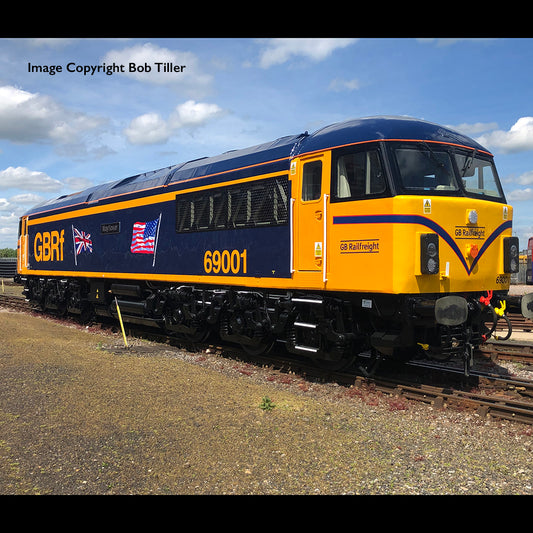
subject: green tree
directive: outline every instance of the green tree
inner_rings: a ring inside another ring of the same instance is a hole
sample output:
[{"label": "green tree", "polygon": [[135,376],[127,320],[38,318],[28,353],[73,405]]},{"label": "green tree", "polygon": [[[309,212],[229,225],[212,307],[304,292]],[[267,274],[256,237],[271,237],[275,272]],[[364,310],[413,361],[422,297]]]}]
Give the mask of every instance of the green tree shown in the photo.
[{"label": "green tree", "polygon": [[15,249],[9,248],[2,248],[4,249],[0,249],[0,258],[12,258],[17,257],[17,254]]}]

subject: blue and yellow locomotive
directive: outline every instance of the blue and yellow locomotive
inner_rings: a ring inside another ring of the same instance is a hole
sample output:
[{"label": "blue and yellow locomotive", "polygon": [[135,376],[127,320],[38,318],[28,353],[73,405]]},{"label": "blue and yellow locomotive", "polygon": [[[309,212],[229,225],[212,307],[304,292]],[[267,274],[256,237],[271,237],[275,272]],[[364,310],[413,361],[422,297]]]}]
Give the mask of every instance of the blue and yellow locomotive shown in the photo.
[{"label": "blue and yellow locomotive", "polygon": [[362,366],[372,365],[379,355],[409,359],[422,355],[435,358],[462,357],[467,369],[473,349],[491,336],[494,309],[508,292],[511,274],[519,270],[518,239],[512,236],[512,207],[507,204],[491,154],[473,140],[451,129],[424,121],[400,117],[374,117],[333,124],[314,133],[284,137],[265,144],[192,161],[101,185],[38,205],[21,217],[18,247],[18,272],[28,298],[43,309],[86,316],[117,316],[117,305],[125,321],[152,325],[191,339],[204,339],[212,331],[254,353],[265,351],[277,340],[284,341],[288,350],[333,367],[358,359]]}]

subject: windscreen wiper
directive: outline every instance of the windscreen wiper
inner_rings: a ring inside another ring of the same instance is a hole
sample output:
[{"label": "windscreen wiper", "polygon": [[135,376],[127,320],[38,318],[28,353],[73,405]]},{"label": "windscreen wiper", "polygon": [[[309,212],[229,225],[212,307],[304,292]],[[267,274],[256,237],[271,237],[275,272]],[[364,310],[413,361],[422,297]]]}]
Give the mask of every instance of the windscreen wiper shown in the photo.
[{"label": "windscreen wiper", "polygon": [[463,167],[461,171],[461,178],[464,178],[465,175],[468,170],[471,166],[476,155],[478,149],[474,149],[472,153],[472,155],[466,157],[464,166]]},{"label": "windscreen wiper", "polygon": [[426,148],[430,155],[430,157],[437,166],[438,168],[442,168],[445,167],[445,164],[437,158],[437,157],[433,151],[430,147],[426,142],[421,142],[418,144],[420,144]]}]

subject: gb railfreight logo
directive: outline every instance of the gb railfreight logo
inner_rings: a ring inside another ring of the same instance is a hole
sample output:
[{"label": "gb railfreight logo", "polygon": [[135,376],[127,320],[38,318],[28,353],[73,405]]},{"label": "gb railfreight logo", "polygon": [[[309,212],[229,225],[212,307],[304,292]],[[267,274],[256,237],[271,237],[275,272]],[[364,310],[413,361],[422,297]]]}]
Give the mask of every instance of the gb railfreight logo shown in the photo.
[{"label": "gb railfreight logo", "polygon": [[64,230],[58,231],[55,230],[50,232],[37,232],[34,239],[34,257],[37,262],[48,261],[63,261]]}]

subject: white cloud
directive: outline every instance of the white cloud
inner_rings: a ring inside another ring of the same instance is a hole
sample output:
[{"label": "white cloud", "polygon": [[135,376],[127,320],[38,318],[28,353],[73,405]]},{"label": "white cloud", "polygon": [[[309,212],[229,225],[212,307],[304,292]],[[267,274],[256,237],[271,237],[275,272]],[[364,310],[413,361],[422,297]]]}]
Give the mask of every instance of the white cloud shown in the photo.
[{"label": "white cloud", "polygon": [[[124,65],[125,75],[143,82],[162,85],[171,85],[182,88],[191,94],[199,95],[204,94],[209,90],[212,80],[212,76],[202,72],[197,56],[191,52],[167,49],[150,43],[145,43],[122,49],[109,51],[102,60],[107,64],[113,63]],[[158,67],[155,63],[171,63],[175,66],[184,67],[180,72],[164,72],[163,66]],[[150,70],[146,69],[142,73],[139,68],[130,73],[129,67],[130,62],[139,67],[149,66]]]},{"label": "white cloud", "polygon": [[158,113],[148,113],[135,118],[131,122],[124,132],[130,143],[135,144],[150,144],[165,143],[174,132],[182,128],[192,128],[201,126],[224,112],[217,104],[198,103],[193,100],[188,100],[185,103],[178,105],[167,120],[163,119]]},{"label": "white cloud", "polygon": [[168,128],[166,123],[158,113],[147,113],[133,119],[128,127],[123,131],[131,144],[150,144],[163,143],[167,141],[170,135],[170,131]]},{"label": "white cloud", "polygon": [[31,93],[12,86],[0,86],[0,137],[15,143],[23,143],[40,142],[69,143],[85,132],[96,129],[105,122],[102,118],[90,116],[63,108],[48,96],[44,96],[37,93]]},{"label": "white cloud", "polygon": [[511,177],[504,181],[517,183],[521,185],[529,185],[533,184],[533,171],[527,171],[515,178]]},{"label": "white cloud", "polygon": [[17,234],[18,224],[19,218],[14,212],[6,216],[0,216],[0,235],[9,236],[16,236]]},{"label": "white cloud", "polygon": [[506,193],[506,198],[508,202],[519,201],[525,201],[533,199],[533,188],[526,188],[524,189],[514,190],[510,192]]},{"label": "white cloud", "polygon": [[7,211],[11,212],[11,205],[9,201],[5,198],[0,198],[0,212],[7,212]]},{"label": "white cloud", "polygon": [[533,225],[530,220],[525,219],[523,224],[516,224],[516,207],[515,209],[513,225],[513,235],[518,236],[519,238],[520,250],[526,250],[528,245],[528,240],[533,234]]},{"label": "white cloud", "polygon": [[481,133],[496,129],[499,125],[495,122],[487,123],[478,122],[473,124],[463,123],[456,126],[452,125],[446,126],[469,136],[478,135]]},{"label": "white cloud", "polygon": [[434,44],[439,47],[448,46],[463,42],[477,42],[482,43],[495,40],[495,38],[418,38],[417,41],[421,43]]},{"label": "white cloud", "polygon": [[173,128],[190,127],[200,126],[204,124],[214,117],[220,115],[223,110],[215,104],[203,103],[198,103],[193,100],[189,100],[176,107],[170,118],[171,123]]},{"label": "white cloud", "polygon": [[281,64],[287,61],[294,56],[301,56],[316,61],[320,61],[326,58],[337,49],[346,47],[356,42],[359,39],[345,38],[275,38],[269,40],[266,49],[262,51],[260,59],[260,66],[263,68],[268,68],[274,65]]},{"label": "white cloud", "polygon": [[[8,199],[0,197],[0,235],[9,237],[16,236],[19,217],[27,210],[28,206],[36,205],[53,193],[57,193],[65,187],[72,188],[81,185],[86,186],[91,182],[84,178],[67,178],[62,182],[52,178],[43,172],[33,171],[23,167],[9,167],[0,172],[0,190],[13,189],[28,191],[12,195]],[[43,196],[39,195],[35,191],[43,192]],[[13,248],[13,241],[8,245]]]},{"label": "white cloud", "polygon": [[70,189],[75,190],[82,190],[87,188],[92,185],[92,181],[86,178],[78,177],[67,177],[63,181]]},{"label": "white cloud", "polygon": [[505,153],[514,153],[533,149],[533,116],[520,117],[513,126],[508,131],[496,130],[485,134],[476,139],[479,143],[488,147],[499,150]]},{"label": "white cloud", "polygon": [[76,41],[76,39],[64,38],[30,38],[26,41],[30,46],[37,47],[62,48],[67,46],[71,44]]},{"label": "white cloud", "polygon": [[0,189],[16,188],[24,190],[37,191],[59,191],[62,187],[62,183],[52,178],[43,172],[29,170],[27,167],[8,167],[7,169],[0,171]]},{"label": "white cloud", "polygon": [[359,89],[360,85],[357,79],[347,80],[340,78],[336,78],[330,82],[328,89],[335,92],[341,92],[346,90],[350,91]]},{"label": "white cloud", "polygon": [[23,204],[27,204],[34,205],[43,201],[45,199],[41,196],[36,194],[28,193],[24,193],[26,194],[21,194],[15,195],[9,198],[9,203]]},{"label": "white cloud", "polygon": [[27,194],[21,194],[13,196],[8,199],[4,198],[0,198],[0,212],[5,214],[14,215],[18,216],[23,210],[22,205],[27,204],[34,205],[44,200],[41,196],[34,194],[29,193]]}]

